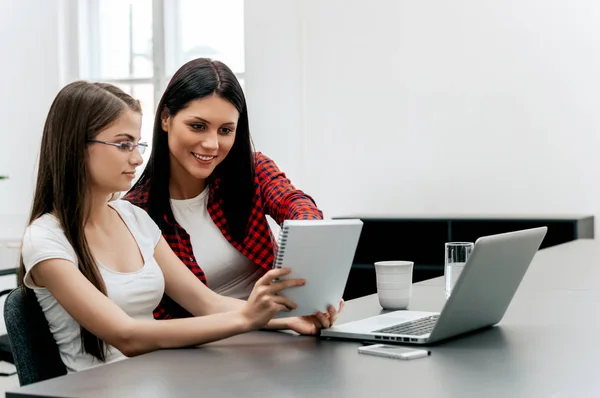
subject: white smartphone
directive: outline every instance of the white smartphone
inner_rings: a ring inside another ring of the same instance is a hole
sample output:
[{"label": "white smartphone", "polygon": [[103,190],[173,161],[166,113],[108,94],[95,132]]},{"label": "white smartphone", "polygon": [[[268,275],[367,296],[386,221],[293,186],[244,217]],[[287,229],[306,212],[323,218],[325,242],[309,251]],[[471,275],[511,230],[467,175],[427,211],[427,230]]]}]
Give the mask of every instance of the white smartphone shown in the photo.
[{"label": "white smartphone", "polygon": [[358,352],[361,354],[380,356],[398,359],[402,359],[407,360],[421,358],[429,356],[431,352],[427,350],[410,348],[400,346],[381,344],[376,344],[372,345],[358,347]]}]

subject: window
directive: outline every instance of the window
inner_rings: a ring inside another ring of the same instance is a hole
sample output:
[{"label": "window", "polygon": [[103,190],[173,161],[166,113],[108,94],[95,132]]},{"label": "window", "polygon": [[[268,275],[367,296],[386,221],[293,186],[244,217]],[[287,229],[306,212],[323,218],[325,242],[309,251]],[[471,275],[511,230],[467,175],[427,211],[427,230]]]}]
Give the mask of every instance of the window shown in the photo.
[{"label": "window", "polygon": [[[223,61],[235,72],[243,88],[245,63],[244,56],[244,0],[79,0],[78,22],[79,40],[79,76],[84,79],[111,82],[141,101],[144,113],[142,131],[142,139],[148,142],[151,148],[152,127],[157,104],[168,81],[176,70],[187,61],[200,57],[207,57]],[[144,155],[146,161],[151,152],[150,148]]]}]

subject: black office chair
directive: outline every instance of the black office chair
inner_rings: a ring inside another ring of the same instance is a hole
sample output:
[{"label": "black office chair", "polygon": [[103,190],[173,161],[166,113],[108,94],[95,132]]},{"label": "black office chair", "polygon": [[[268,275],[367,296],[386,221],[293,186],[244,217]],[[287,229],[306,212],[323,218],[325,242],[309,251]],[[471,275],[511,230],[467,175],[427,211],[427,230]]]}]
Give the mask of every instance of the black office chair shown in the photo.
[{"label": "black office chair", "polygon": [[[14,365],[14,359],[12,355],[12,352],[9,339],[7,334],[3,334],[5,335],[0,335],[0,361],[7,362]],[[8,289],[0,291],[0,297],[4,296],[10,293],[14,289]],[[10,373],[0,372],[0,376],[4,377],[13,375],[16,373]]]},{"label": "black office chair", "polygon": [[52,335],[42,310],[33,292],[25,292],[24,288],[16,288],[8,294],[4,307],[4,316],[12,353],[19,380],[21,386],[65,375],[67,370],[59,355],[58,347]]},{"label": "black office chair", "polygon": [[[9,363],[14,364],[14,360],[11,349],[9,339],[7,334],[3,334],[5,335],[0,335],[0,361],[4,361]],[[11,275],[16,275],[17,271],[17,267],[14,268],[0,269],[0,277]],[[8,289],[0,291],[0,297],[4,296],[9,294],[13,289]],[[8,373],[0,372],[0,376],[4,377],[13,375],[16,373]]]}]

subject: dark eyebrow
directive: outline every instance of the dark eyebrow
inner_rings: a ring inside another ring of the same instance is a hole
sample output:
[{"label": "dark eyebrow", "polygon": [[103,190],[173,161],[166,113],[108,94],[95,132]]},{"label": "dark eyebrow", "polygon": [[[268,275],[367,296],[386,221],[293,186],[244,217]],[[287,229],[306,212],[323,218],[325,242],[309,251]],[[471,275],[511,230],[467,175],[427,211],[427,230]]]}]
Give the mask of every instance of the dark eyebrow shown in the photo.
[{"label": "dark eyebrow", "polygon": [[132,141],[135,141],[135,139],[132,135],[123,133],[119,134],[118,134],[114,137],[116,138],[121,137],[125,137]]},{"label": "dark eyebrow", "polygon": [[[212,124],[208,121],[200,117],[196,116],[192,116],[191,118],[202,122],[208,125],[210,125]],[[224,125],[229,125],[233,126],[236,124],[233,122],[228,122],[223,124]]]}]

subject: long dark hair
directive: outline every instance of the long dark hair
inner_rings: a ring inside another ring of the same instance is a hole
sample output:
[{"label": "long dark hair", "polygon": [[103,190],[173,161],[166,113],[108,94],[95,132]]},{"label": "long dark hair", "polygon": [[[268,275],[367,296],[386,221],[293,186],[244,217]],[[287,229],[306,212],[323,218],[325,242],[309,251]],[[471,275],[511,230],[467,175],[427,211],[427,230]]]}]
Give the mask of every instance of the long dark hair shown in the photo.
[{"label": "long dark hair", "polygon": [[[58,219],[69,242],[77,255],[79,270],[96,288],[106,295],[106,287],[90,250],[84,232],[86,217],[86,200],[88,189],[88,173],[86,165],[87,151],[87,140],[94,138],[112,123],[128,108],[141,113],[140,103],[113,85],[78,81],[69,84],[60,91],[52,103],[44,126],[39,161],[37,180],[29,222],[30,224],[46,213],[53,213]],[[106,354],[106,343],[81,326],[82,344],[84,351],[104,362]],[[25,268],[21,257],[18,278],[18,285],[24,287]]]},{"label": "long dark hair", "polygon": [[205,58],[197,58],[183,65],[174,75],[168,85],[157,107],[154,124],[152,152],[146,167],[132,191],[140,189],[146,190],[148,194],[147,210],[152,219],[163,229],[165,225],[164,215],[173,220],[173,215],[170,203],[169,181],[170,177],[170,156],[167,133],[162,129],[161,114],[165,109],[171,117],[188,106],[189,102],[215,94],[231,103],[239,111],[239,117],[234,144],[226,157],[216,168],[207,181],[209,184],[218,181],[217,200],[220,200],[230,233],[234,239],[241,241],[245,236],[254,198],[254,162],[253,147],[249,129],[247,107],[243,91],[234,73],[223,63]]}]

